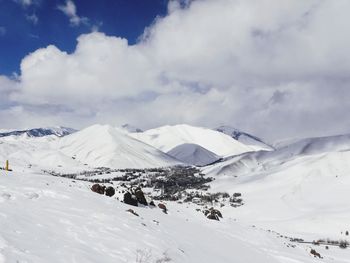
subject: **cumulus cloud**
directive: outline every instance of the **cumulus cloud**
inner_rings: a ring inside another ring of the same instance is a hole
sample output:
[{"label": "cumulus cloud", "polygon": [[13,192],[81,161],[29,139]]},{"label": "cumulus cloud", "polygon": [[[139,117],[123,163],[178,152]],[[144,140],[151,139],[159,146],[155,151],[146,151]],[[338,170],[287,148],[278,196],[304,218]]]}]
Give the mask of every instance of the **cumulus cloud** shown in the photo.
[{"label": "cumulus cloud", "polygon": [[[60,124],[82,127],[97,122],[117,124],[128,122],[147,128],[165,124],[186,123],[211,127],[223,124],[233,125],[271,140],[287,137],[314,136],[349,132],[350,119],[343,116],[350,110],[350,81],[349,77],[350,61],[350,37],[345,34],[350,20],[347,13],[350,7],[350,2],[346,0],[331,1],[307,0],[303,1],[253,0],[197,0],[191,1],[170,1],[167,16],[158,19],[147,28],[137,44],[131,46],[125,39],[96,32],[80,36],[75,51],[69,54],[52,45],[38,50],[23,58],[17,87],[8,97],[15,105],[7,108],[14,120],[21,124],[51,125]],[[81,24],[73,1],[68,1],[60,10],[70,17],[72,25]]]},{"label": "cumulus cloud", "polygon": [[88,18],[80,16],[77,15],[77,9],[75,3],[71,0],[66,0],[65,4],[63,5],[59,5],[57,8],[65,14],[69,19],[71,25],[74,26],[78,26],[82,24],[88,24]]}]

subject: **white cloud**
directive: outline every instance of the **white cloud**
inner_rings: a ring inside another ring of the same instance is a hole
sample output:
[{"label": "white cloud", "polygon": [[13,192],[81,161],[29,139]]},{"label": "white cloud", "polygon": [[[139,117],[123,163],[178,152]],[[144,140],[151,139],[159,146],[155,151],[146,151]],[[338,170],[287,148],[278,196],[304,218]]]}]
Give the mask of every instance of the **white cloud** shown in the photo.
[{"label": "white cloud", "polygon": [[1,111],[14,104],[11,101],[10,97],[13,92],[17,91],[18,85],[17,81],[13,79],[12,80],[7,77],[3,76],[0,75],[0,95],[1,93],[0,100],[0,111]]},{"label": "white cloud", "polygon": [[66,0],[65,5],[59,5],[57,8],[65,14],[69,19],[71,25],[74,26],[78,26],[82,24],[88,24],[88,18],[79,16],[77,14],[77,9],[75,3],[71,0]]},{"label": "white cloud", "polygon": [[20,5],[24,8],[26,9],[27,8],[32,6],[36,6],[40,5],[40,4],[42,0],[12,0],[16,3]]},{"label": "white cloud", "polygon": [[12,0],[15,2],[23,6],[23,7],[27,7],[33,4],[33,1],[31,0]]},{"label": "white cloud", "polygon": [[38,16],[34,13],[35,14],[30,15],[26,15],[26,19],[32,23],[32,24],[37,25],[37,24],[39,20]]},{"label": "white cloud", "polygon": [[[52,45],[31,53],[22,60],[19,87],[8,97],[15,105],[8,108],[12,117],[12,123],[42,125],[64,124],[81,127],[95,122],[122,123],[134,123],[145,128],[163,124],[184,122],[207,126],[230,124],[270,139],[299,136],[309,136],[349,132],[350,122],[344,113],[350,111],[350,71],[350,37],[344,33],[350,21],[347,11],[350,7],[350,2],[346,0],[331,1],[257,0],[203,0],[182,2],[186,4],[169,3],[169,15],[159,19],[146,30],[139,43],[131,45],[124,39],[95,32],[79,37],[76,49],[71,55]],[[74,3],[67,1],[62,11],[71,18],[78,17]]]}]

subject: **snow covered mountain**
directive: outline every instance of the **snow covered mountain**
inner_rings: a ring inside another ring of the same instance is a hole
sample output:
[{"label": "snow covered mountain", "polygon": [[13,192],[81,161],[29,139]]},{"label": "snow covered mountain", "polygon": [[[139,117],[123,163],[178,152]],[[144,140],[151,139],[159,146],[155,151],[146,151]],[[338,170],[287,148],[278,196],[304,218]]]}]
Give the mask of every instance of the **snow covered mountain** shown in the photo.
[{"label": "snow covered mountain", "polygon": [[198,166],[202,166],[210,164],[220,159],[220,157],[213,153],[198,145],[194,144],[185,143],[177,146],[166,153],[181,161],[185,163]]},{"label": "snow covered mountain", "polygon": [[95,125],[85,129],[63,137],[56,136],[28,136],[26,132],[15,136],[8,136],[0,137],[0,161],[10,160],[11,166],[24,167],[29,165],[37,168],[37,170],[44,169],[68,170],[71,171],[81,170],[92,167],[106,166],[112,168],[144,168],[176,165],[181,162],[156,149],[148,145],[128,136],[124,131],[118,130],[110,126]]},{"label": "snow covered mountain", "polygon": [[146,143],[164,152],[168,152],[179,145],[186,144],[196,144],[219,156],[227,156],[240,154],[246,152],[254,151],[254,148],[246,145],[234,139],[227,135],[220,132],[209,129],[182,124],[181,125],[165,126],[154,129],[148,130],[142,133],[131,133],[130,135],[137,139]]},{"label": "snow covered mountain", "polygon": [[50,127],[46,128],[36,128],[25,130],[17,130],[2,132],[0,133],[0,137],[14,136],[18,136],[25,135],[29,137],[41,137],[53,135],[60,137],[62,137],[73,133],[77,131],[76,130],[71,128],[63,127]]},{"label": "snow covered mountain", "polygon": [[263,150],[270,151],[274,150],[274,148],[268,144],[266,143],[261,139],[257,137],[239,130],[230,126],[221,126],[213,130],[218,131],[230,136],[236,140],[252,148],[256,151]]},{"label": "snow covered mountain", "polygon": [[282,164],[293,159],[311,155],[320,155],[333,152],[345,152],[350,150],[350,135],[339,135],[337,136],[333,136],[313,138],[302,139],[298,141],[295,141],[290,144],[286,144],[273,151],[263,151],[244,153],[238,156],[230,157],[226,158],[220,163],[214,165],[209,169],[215,169],[217,175],[220,174],[249,172],[261,169],[265,170]]},{"label": "snow covered mountain", "polygon": [[222,162],[204,168],[203,173],[217,177],[211,185],[210,191],[226,191],[230,192],[239,191],[246,197],[246,204],[236,216],[238,220],[253,223],[263,228],[272,228],[287,235],[299,235],[307,239],[315,239],[316,236],[338,240],[345,238],[343,229],[349,228],[347,221],[350,215],[349,195],[350,179],[350,135],[304,139],[271,152],[263,152],[247,153],[227,159]]},{"label": "snow covered mountain", "polygon": [[148,145],[129,136],[123,132],[109,125],[94,125],[85,129],[63,138],[57,141],[57,149],[58,151],[79,161],[95,167],[128,168],[146,168],[168,166],[179,164],[179,162],[162,152]]},{"label": "snow covered mountain", "polygon": [[[215,177],[213,181],[208,182],[209,190],[195,189],[199,196],[212,193],[214,197],[220,192],[230,197],[236,194],[243,199],[243,205],[235,208],[221,199],[207,204],[221,211],[224,217],[217,221],[208,220],[202,213],[203,206],[192,199],[175,201],[155,201],[164,203],[168,209],[167,215],[156,207],[132,207],[120,202],[121,195],[110,198],[90,191],[92,183],[50,176],[42,172],[42,167],[65,173],[73,171],[92,170],[98,166],[121,168],[142,168],[173,165],[179,162],[168,155],[129,136],[126,132],[109,126],[95,125],[75,133],[62,137],[53,136],[31,137],[25,135],[0,137],[0,162],[9,159],[14,166],[14,172],[8,173],[0,169],[0,262],[100,262],[102,257],[104,262],[201,262],[288,263],[310,263],[318,261],[310,253],[312,249],[320,253],[323,262],[350,263],[349,250],[333,246],[314,245],[314,240],[348,241],[350,210],[349,198],[350,178],[350,135],[345,135],[305,139],[286,144],[273,151],[242,152],[238,155],[226,157],[219,162],[200,168],[199,174],[205,174],[204,178]],[[168,132],[159,130],[146,136],[167,148],[174,135],[175,146],[168,153],[180,159],[188,160],[197,165],[204,160],[208,162],[219,157],[198,144],[180,143],[187,140],[208,141],[208,146],[222,147],[231,140],[237,145],[241,143],[222,133],[194,127],[170,127]],[[114,178],[119,172],[97,175],[93,178]],[[117,187],[127,182],[117,180],[107,186]],[[173,177],[171,183],[175,185],[185,182]],[[148,193],[157,193],[157,189],[147,188]],[[303,239],[306,243],[297,243],[293,239]],[[127,211],[131,208],[138,216]],[[171,172],[165,176],[172,176]]]}]

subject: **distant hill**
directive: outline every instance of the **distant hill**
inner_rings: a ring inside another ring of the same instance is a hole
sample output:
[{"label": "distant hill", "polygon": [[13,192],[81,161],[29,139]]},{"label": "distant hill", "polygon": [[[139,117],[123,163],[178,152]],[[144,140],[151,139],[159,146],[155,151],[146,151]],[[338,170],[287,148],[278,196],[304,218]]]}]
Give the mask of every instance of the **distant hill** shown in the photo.
[{"label": "distant hill", "polygon": [[62,137],[73,133],[77,131],[77,130],[71,128],[63,127],[50,127],[46,128],[36,128],[24,130],[17,130],[4,132],[0,133],[0,137],[15,136],[19,136],[25,134],[29,137],[41,137],[53,135],[60,137]]},{"label": "distant hill", "polygon": [[220,127],[213,129],[215,130],[223,133],[230,136],[236,140],[252,148],[257,151],[260,150],[265,150],[270,151],[275,149],[270,145],[265,142],[261,139],[255,136],[241,131],[237,129],[230,126],[220,126]]}]

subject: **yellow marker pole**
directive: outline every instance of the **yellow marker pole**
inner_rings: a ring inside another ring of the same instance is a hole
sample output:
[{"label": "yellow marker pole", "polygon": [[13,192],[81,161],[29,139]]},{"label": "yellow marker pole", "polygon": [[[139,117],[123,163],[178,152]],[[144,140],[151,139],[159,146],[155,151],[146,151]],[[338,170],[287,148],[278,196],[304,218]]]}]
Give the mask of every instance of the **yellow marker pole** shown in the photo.
[{"label": "yellow marker pole", "polygon": [[9,171],[9,162],[10,161],[6,160],[6,164],[5,169],[7,171]]}]

